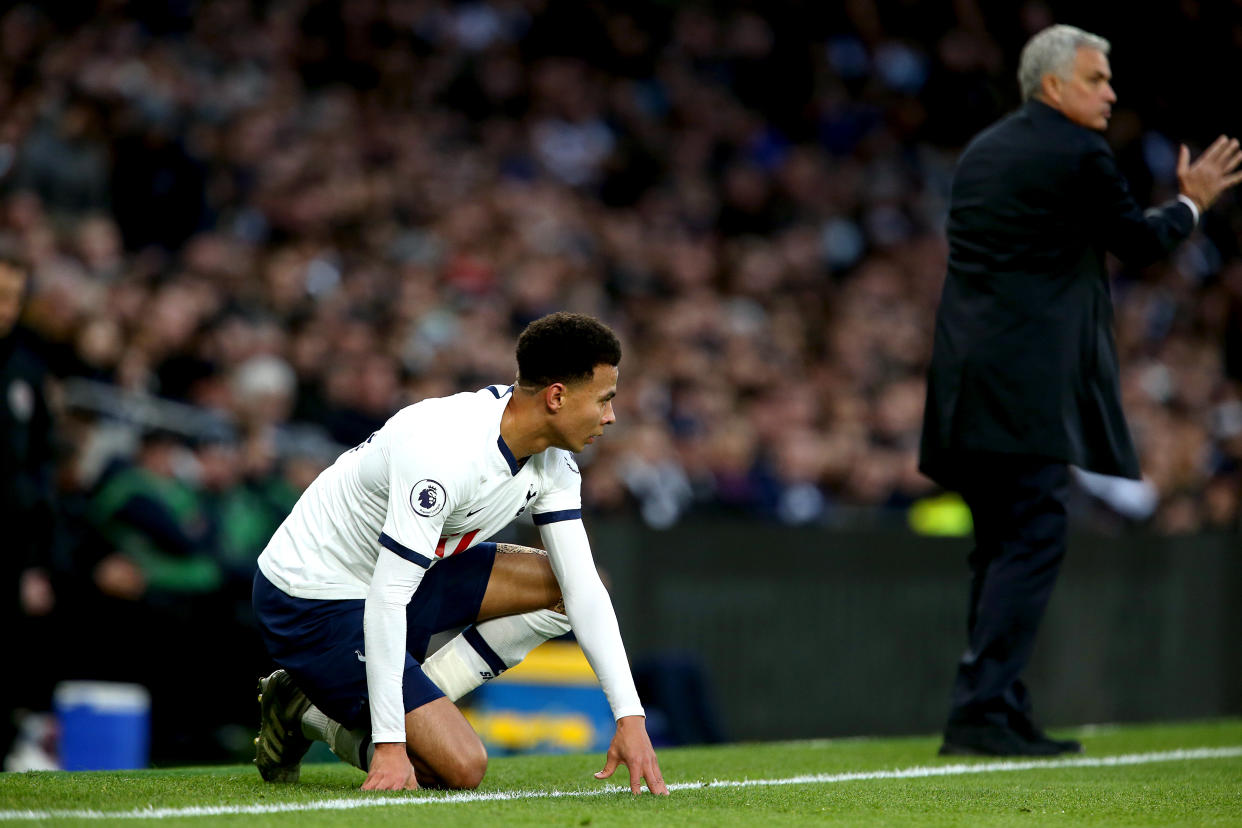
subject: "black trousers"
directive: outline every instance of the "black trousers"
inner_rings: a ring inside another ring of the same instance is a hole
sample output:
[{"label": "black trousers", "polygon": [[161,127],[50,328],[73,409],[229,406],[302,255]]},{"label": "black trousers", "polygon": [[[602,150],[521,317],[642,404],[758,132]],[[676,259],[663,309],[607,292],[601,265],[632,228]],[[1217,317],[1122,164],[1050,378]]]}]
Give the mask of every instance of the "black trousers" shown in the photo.
[{"label": "black trousers", "polygon": [[1021,676],[1031,656],[1038,629],[1066,552],[1069,473],[1067,464],[1039,457],[991,454],[970,456],[957,487],[971,510],[976,544],[968,559],[971,581],[967,621],[968,647],[960,662],[953,687],[949,724],[991,724],[1015,727],[1030,721],[1031,700]]}]

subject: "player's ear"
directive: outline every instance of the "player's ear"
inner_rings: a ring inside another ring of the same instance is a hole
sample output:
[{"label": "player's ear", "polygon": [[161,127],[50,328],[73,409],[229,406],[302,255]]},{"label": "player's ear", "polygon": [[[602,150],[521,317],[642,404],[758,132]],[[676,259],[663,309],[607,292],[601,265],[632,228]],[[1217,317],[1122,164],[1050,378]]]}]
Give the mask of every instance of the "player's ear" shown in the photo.
[{"label": "player's ear", "polygon": [[545,404],[549,410],[554,412],[560,409],[564,403],[566,388],[563,383],[555,382],[544,388]]}]

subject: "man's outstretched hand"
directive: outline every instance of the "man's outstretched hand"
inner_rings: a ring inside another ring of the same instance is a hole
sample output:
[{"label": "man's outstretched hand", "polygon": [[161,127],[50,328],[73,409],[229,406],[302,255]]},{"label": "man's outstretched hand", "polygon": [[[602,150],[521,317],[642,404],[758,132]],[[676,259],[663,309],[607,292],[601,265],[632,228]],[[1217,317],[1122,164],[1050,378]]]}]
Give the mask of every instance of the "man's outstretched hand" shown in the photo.
[{"label": "man's outstretched hand", "polygon": [[636,795],[642,793],[642,780],[646,781],[648,790],[653,794],[668,795],[669,791],[663,779],[654,749],[645,728],[645,716],[626,716],[617,721],[616,732],[608,750],[604,768],[593,775],[599,780],[611,778],[618,765],[625,764],[629,771],[631,792]]},{"label": "man's outstretched hand", "polygon": [[1207,210],[1224,191],[1242,181],[1242,172],[1234,172],[1242,161],[1242,150],[1237,139],[1221,135],[1192,165],[1189,160],[1189,150],[1184,144],[1180,148],[1177,171],[1181,193],[1195,202],[1201,212]]}]

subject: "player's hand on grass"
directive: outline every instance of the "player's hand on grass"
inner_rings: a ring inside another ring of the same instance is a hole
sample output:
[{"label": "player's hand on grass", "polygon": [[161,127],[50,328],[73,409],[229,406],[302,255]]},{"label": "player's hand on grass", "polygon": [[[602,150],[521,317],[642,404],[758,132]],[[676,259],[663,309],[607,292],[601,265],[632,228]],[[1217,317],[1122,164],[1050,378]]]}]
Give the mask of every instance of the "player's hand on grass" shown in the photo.
[{"label": "player's hand on grass", "polygon": [[405,743],[376,743],[369,771],[361,789],[366,790],[416,790],[420,787],[407,753]]},{"label": "player's hand on grass", "polygon": [[668,795],[669,791],[663,779],[654,749],[645,728],[645,716],[626,716],[617,721],[617,729],[608,751],[604,768],[595,774],[596,779],[609,779],[620,764],[625,764],[629,771],[631,792],[636,795],[642,793],[641,780],[646,780],[648,789],[654,794]]}]

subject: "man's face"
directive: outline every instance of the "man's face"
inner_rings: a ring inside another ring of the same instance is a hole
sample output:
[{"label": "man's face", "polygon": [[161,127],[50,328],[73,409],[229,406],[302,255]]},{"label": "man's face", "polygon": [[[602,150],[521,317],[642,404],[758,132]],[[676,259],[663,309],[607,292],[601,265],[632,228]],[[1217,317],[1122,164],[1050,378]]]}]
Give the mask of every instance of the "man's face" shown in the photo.
[{"label": "man's face", "polygon": [[1073,122],[1090,129],[1102,131],[1106,130],[1116,96],[1111,86],[1111,72],[1108,58],[1098,50],[1079,46],[1069,77],[1049,76],[1045,88],[1048,101]]},{"label": "man's face", "polygon": [[601,364],[595,367],[593,377],[588,380],[566,386],[564,403],[557,416],[557,426],[562,438],[562,447],[574,452],[579,452],[596,437],[601,436],[605,427],[616,421],[612,401],[616,394],[619,372],[616,366]]},{"label": "man's face", "polygon": [[20,314],[23,295],[26,279],[25,273],[6,264],[0,264],[0,337],[7,336],[16,324]]}]

